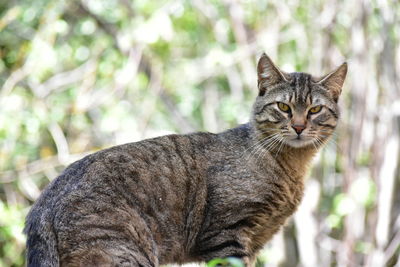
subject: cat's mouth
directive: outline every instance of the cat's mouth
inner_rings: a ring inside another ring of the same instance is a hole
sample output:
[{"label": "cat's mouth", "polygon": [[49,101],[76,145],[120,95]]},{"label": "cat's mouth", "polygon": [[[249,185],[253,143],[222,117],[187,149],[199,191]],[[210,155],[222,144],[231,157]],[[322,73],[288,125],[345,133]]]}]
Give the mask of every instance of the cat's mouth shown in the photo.
[{"label": "cat's mouth", "polygon": [[298,141],[304,141],[308,139],[310,139],[303,135],[297,135],[292,138],[291,139],[291,140]]},{"label": "cat's mouth", "polygon": [[307,146],[312,145],[313,141],[312,138],[305,136],[301,135],[297,135],[291,138],[287,138],[286,141],[287,145],[291,146],[292,147],[298,148]]}]

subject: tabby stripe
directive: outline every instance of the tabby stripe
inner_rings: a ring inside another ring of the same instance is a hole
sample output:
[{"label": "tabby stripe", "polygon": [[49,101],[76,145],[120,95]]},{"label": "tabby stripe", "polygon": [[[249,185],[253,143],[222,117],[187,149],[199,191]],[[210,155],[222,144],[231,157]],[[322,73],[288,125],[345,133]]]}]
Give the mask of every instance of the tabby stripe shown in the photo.
[{"label": "tabby stripe", "polygon": [[108,244],[110,241],[110,239],[114,241],[121,241],[121,243],[124,242],[129,241],[129,239],[124,237],[112,237],[108,235],[103,235],[99,236],[92,236],[85,238],[81,238],[82,242],[89,243],[96,243],[100,240],[107,241]]},{"label": "tabby stripe", "polygon": [[276,162],[287,177],[291,177],[287,172],[283,165],[282,164],[279,160],[276,160]]},{"label": "tabby stripe", "polygon": [[330,108],[328,108],[328,109],[335,118],[338,119],[338,115],[335,111]]},{"label": "tabby stripe", "polygon": [[[126,189],[126,184],[124,176],[121,176],[120,172],[117,171],[118,174],[117,177],[120,182],[121,183],[111,183],[111,179],[109,180],[105,179],[102,181],[109,181],[110,187],[111,188],[115,188],[119,194],[120,195],[126,200],[128,205],[135,208],[135,210],[139,215],[146,223],[146,225],[150,225],[149,216],[149,208],[147,208],[145,212],[145,207],[143,204],[136,196],[126,192],[127,188]],[[97,193],[100,193],[106,195],[107,195],[106,191],[101,191]],[[153,219],[157,221],[157,216],[153,216]],[[151,212],[155,212],[152,209],[153,207],[150,208]],[[141,186],[139,183],[136,183],[138,187]],[[113,198],[112,196],[111,201]]]},{"label": "tabby stripe", "polygon": [[183,155],[178,142],[177,140],[177,136],[172,135],[170,138],[175,148],[175,150],[178,156],[182,162],[183,166],[185,170],[187,176],[188,175],[189,177],[190,172],[187,166],[188,165],[185,159],[185,156]]},{"label": "tabby stripe", "polygon": [[209,232],[209,235],[203,235],[201,239],[201,243],[203,243],[207,242],[212,239],[219,235],[222,232],[219,230],[211,232]]},{"label": "tabby stripe", "polygon": [[[129,261],[127,262],[131,263],[132,257],[138,264],[138,266],[144,266],[142,267],[149,266],[154,266],[153,262],[150,258],[150,256],[141,246],[136,243],[135,242],[134,246],[130,246],[129,249],[130,250],[124,249],[124,255],[128,256],[127,254],[129,254],[129,257],[128,259],[124,258],[123,259]],[[144,257],[144,260],[147,260],[147,265],[144,265],[138,262],[141,260],[143,260]],[[120,266],[121,263],[122,265],[122,262],[118,262],[120,263],[116,266]],[[137,258],[137,254],[140,254],[139,258]],[[150,240],[147,240],[144,242],[148,242]],[[120,259],[122,255],[120,255],[119,258]],[[127,240],[128,242],[131,240]]]},{"label": "tabby stripe", "polygon": [[262,123],[270,122],[271,123],[277,124],[281,121],[272,121],[268,119],[262,120],[258,120],[256,119],[257,122],[261,124]]},{"label": "tabby stripe", "polygon": [[227,227],[224,228],[227,229],[232,229],[234,230],[238,228],[249,227],[255,226],[254,225],[254,223],[250,222],[248,218],[243,218],[245,219],[242,219],[231,225]]},{"label": "tabby stripe", "polygon": [[[310,83],[310,77],[307,77],[306,84],[306,88],[308,89],[305,97],[304,101],[307,102],[307,98],[310,97],[310,100],[312,100],[311,97],[311,87],[309,83]],[[310,103],[312,103],[311,101]]]},{"label": "tabby stripe", "polygon": [[[146,254],[145,248],[144,250],[143,247],[139,245],[135,246],[135,247],[140,254],[145,257],[145,258],[148,262],[150,266],[154,266],[153,262],[150,258],[150,254],[149,256],[147,252]],[[139,266],[145,266],[143,265],[139,263]],[[145,242],[149,241],[150,240],[146,240]]]},{"label": "tabby stripe", "polygon": [[335,126],[328,124],[318,123],[318,125],[329,128],[334,129],[335,127]]},{"label": "tabby stripe", "polygon": [[172,150],[171,147],[169,147],[161,143],[155,143],[157,144],[160,149],[161,147],[162,152],[165,152],[161,154],[163,155],[167,155],[168,159],[164,160],[163,163],[167,163],[169,169],[173,175],[171,176],[174,177],[175,175],[175,170],[171,154]]},{"label": "tabby stripe", "polygon": [[273,208],[273,210],[276,210],[280,205],[277,204],[280,202],[282,202],[282,198],[277,199],[277,197],[276,192],[272,192],[269,194],[264,196],[263,198],[266,202],[266,206],[268,210],[268,207],[271,211],[271,204]]},{"label": "tabby stripe", "polygon": [[259,112],[255,113],[255,115],[259,115],[263,113],[267,107],[276,104],[274,103],[269,103],[265,105],[264,105]]},{"label": "tabby stripe", "polygon": [[236,248],[243,249],[243,247],[240,243],[235,240],[229,240],[220,244],[205,248],[200,249],[199,252],[203,254],[213,253],[227,248],[232,247]]},{"label": "tabby stripe", "polygon": [[[118,225],[104,225],[91,223],[87,224],[85,223],[81,224],[77,223],[78,226],[83,228],[92,229],[96,229],[103,230],[109,232],[114,232],[119,235],[118,236],[118,238],[121,233],[124,233],[124,228]],[[112,234],[110,233],[105,234],[109,237],[113,238],[114,236],[110,235]]]},{"label": "tabby stripe", "polygon": [[284,185],[276,183],[271,183],[271,185],[277,187],[272,189],[271,188],[271,193],[272,193],[274,197],[272,198],[277,198],[279,201],[284,202],[285,202],[285,197],[280,193],[284,193],[287,192],[287,188]]},{"label": "tabby stripe", "polygon": [[296,85],[295,89],[296,93],[296,97],[295,98],[297,103],[301,102],[300,101],[300,84],[299,77],[300,76],[296,75]]}]

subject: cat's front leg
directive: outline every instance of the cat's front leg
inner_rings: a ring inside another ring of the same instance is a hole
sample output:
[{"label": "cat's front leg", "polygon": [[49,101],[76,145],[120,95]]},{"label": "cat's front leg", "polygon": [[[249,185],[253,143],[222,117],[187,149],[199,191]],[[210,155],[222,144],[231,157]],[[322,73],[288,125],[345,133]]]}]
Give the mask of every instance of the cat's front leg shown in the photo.
[{"label": "cat's front leg", "polygon": [[256,256],[254,255],[250,256],[247,256],[242,258],[242,260],[244,264],[245,267],[255,267],[256,260]]}]

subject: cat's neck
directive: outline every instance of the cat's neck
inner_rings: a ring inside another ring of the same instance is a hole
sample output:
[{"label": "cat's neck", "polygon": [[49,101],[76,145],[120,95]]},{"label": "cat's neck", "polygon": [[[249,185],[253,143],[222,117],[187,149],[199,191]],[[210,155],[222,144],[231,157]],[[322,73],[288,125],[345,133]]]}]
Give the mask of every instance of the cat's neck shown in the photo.
[{"label": "cat's neck", "polygon": [[314,156],[318,151],[314,147],[310,146],[299,148],[295,148],[287,146],[279,152],[275,157],[276,161],[278,162],[287,169],[289,169],[295,172],[302,177],[306,174]]},{"label": "cat's neck", "polygon": [[[260,153],[262,157],[271,158],[275,160],[279,164],[288,171],[297,173],[300,176],[304,176],[313,158],[320,148],[317,149],[315,146],[311,145],[303,147],[297,148],[283,144],[272,148],[267,146],[263,147],[261,145],[259,153]],[[256,143],[262,143],[256,129],[249,123],[249,128],[251,132],[252,140],[252,146],[257,146]],[[257,163],[261,164],[269,160],[266,161],[262,160]]]}]

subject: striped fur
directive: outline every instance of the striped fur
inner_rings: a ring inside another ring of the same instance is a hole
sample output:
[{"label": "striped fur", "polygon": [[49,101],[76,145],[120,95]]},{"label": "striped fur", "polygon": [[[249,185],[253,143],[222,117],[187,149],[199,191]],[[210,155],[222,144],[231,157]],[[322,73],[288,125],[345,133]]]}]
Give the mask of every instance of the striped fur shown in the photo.
[{"label": "striped fur", "polygon": [[[184,135],[170,135],[114,147],[92,154],[71,165],[46,188],[28,214],[25,231],[27,235],[27,266],[158,266],[162,264],[207,261],[217,257],[235,256],[243,259],[247,266],[254,266],[255,255],[296,209],[303,195],[303,179],[310,161],[321,143],[294,145],[289,138],[291,117],[276,108],[276,101],[285,101],[297,112],[304,112],[314,102],[324,106],[323,110],[307,119],[309,131],[319,131],[328,137],[336,124],[339,112],[324,79],[322,84],[308,74],[300,73],[287,74],[282,72],[264,55],[259,62],[259,95],[255,101],[251,122],[218,134],[206,133],[196,133]],[[273,139],[281,134],[281,139]],[[282,139],[285,133],[288,139]]]}]

